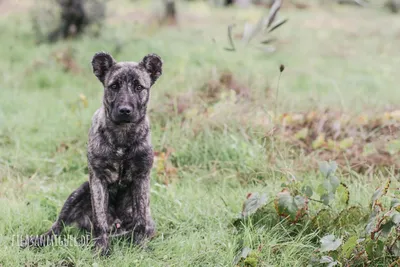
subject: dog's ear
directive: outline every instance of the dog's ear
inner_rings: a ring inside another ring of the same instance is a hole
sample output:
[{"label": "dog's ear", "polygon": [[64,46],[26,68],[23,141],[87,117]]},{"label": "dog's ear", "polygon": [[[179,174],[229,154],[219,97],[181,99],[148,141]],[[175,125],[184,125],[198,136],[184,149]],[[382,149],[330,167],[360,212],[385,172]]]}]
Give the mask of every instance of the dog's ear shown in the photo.
[{"label": "dog's ear", "polygon": [[93,68],[93,72],[98,79],[104,84],[104,82],[105,76],[108,71],[116,62],[110,54],[103,52],[99,52],[94,55],[94,56],[91,63]]},{"label": "dog's ear", "polygon": [[158,55],[154,54],[150,54],[146,56],[145,56],[141,62],[139,64],[150,74],[151,80],[151,84],[153,85],[156,80],[162,75],[162,67],[163,63],[161,59]]}]

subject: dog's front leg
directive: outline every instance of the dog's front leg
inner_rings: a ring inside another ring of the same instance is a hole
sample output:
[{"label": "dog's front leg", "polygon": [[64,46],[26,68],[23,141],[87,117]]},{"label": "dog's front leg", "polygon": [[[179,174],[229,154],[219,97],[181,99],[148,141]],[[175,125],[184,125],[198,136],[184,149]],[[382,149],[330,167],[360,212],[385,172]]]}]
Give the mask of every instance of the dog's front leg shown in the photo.
[{"label": "dog's front leg", "polygon": [[150,214],[149,198],[150,190],[150,181],[149,172],[136,176],[133,183],[132,190],[132,205],[133,209],[132,220],[134,223],[133,233],[134,240],[137,244],[141,244],[146,237],[149,237],[149,232],[154,233],[154,224],[152,221]]},{"label": "dog's front leg", "polygon": [[107,217],[109,200],[108,202],[109,195],[106,182],[97,175],[95,170],[90,173],[90,186],[91,198],[93,214],[94,226],[94,230],[96,238],[95,244],[96,248],[103,254],[107,254],[109,250],[108,229],[108,222]]}]

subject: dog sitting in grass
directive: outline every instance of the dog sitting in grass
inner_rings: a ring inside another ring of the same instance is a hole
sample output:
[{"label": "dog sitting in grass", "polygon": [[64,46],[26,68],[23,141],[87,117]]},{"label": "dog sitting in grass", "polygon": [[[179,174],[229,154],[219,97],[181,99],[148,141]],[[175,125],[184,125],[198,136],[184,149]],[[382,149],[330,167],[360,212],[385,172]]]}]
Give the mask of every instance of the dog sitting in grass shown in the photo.
[{"label": "dog sitting in grass", "polygon": [[153,152],[150,139],[150,127],[146,113],[151,87],[162,74],[162,61],[160,57],[154,54],[146,55],[140,63],[130,62],[116,62],[110,54],[100,52],[95,54],[92,60],[93,71],[104,87],[103,105],[95,112],[89,133],[88,154],[89,181],[84,183],[68,197],[57,220],[46,233],[38,237],[33,237],[26,239],[23,246],[43,246],[60,234],[64,226],[74,224],[80,228],[94,233],[95,247],[101,253],[106,255],[109,251],[109,238],[110,232],[114,227],[118,233],[131,237],[135,243],[140,244],[147,238],[153,237],[155,230],[155,225],[152,219],[149,205],[150,183],[150,173],[153,163]]}]

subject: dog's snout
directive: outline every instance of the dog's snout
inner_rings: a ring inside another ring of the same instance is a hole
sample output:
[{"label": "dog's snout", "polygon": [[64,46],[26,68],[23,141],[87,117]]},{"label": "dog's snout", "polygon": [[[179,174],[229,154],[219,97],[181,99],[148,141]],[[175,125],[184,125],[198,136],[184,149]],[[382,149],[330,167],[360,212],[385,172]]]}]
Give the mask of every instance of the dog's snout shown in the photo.
[{"label": "dog's snout", "polygon": [[115,105],[117,106],[113,109],[113,120],[118,123],[124,123],[133,122],[135,118],[135,112],[134,107],[128,104],[123,104],[119,105]]},{"label": "dog's snout", "polygon": [[119,114],[124,115],[130,115],[132,112],[132,108],[131,108],[128,106],[123,106],[121,107],[120,107],[118,111],[119,111]]}]

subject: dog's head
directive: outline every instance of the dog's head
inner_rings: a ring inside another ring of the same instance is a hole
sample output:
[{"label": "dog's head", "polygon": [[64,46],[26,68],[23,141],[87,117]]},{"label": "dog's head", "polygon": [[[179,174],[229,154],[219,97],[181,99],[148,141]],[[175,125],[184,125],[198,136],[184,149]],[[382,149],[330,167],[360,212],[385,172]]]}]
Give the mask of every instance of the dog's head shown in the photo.
[{"label": "dog's head", "polygon": [[155,54],[150,54],[144,57],[140,63],[130,62],[121,62],[117,63],[108,53],[100,52],[95,54],[92,60],[93,71],[96,77],[100,80],[104,87],[104,98],[103,102],[106,113],[110,120],[118,124],[125,123],[134,123],[138,122],[144,118],[146,114],[147,105],[149,98],[149,89],[162,74],[162,61],[160,57]]}]

